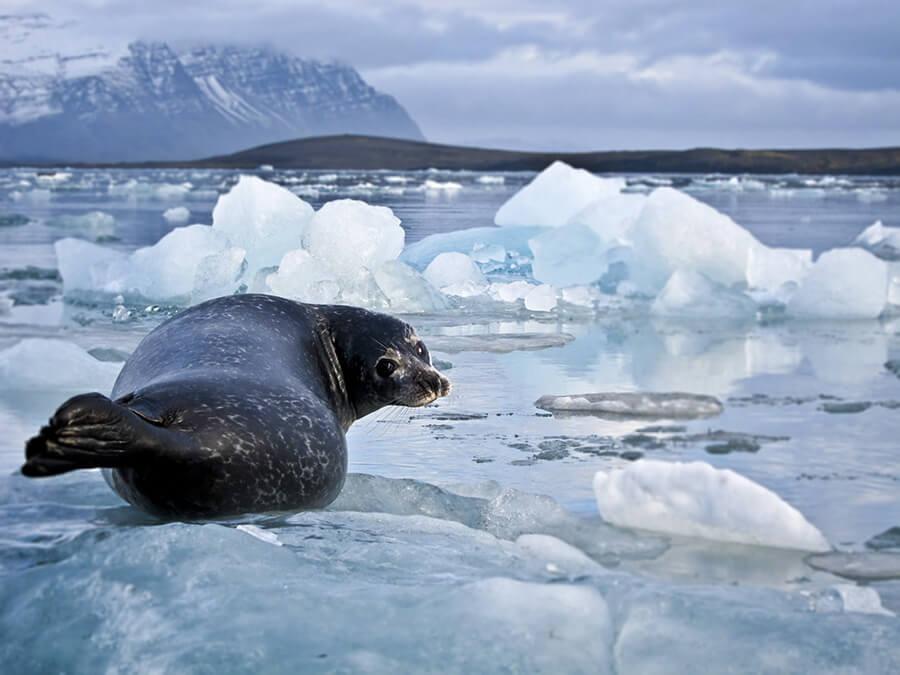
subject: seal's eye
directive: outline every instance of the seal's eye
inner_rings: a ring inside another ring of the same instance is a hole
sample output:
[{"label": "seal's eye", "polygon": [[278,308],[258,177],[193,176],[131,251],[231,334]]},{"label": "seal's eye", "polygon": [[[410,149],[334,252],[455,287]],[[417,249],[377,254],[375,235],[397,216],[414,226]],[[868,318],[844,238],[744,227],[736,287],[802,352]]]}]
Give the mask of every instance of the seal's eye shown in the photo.
[{"label": "seal's eye", "polygon": [[376,373],[383,378],[388,378],[394,373],[398,365],[396,361],[388,358],[381,358],[376,364]]},{"label": "seal's eye", "polygon": [[428,351],[423,342],[419,341],[416,345],[415,350],[417,355],[423,360],[428,361]]}]

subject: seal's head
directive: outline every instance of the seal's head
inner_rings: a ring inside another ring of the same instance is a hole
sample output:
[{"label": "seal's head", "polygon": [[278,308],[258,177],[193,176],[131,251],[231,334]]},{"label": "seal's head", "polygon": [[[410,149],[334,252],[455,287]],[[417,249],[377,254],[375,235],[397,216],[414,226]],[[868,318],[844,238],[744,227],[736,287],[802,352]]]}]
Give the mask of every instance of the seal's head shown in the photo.
[{"label": "seal's head", "polygon": [[358,418],[388,405],[397,405],[413,407],[424,406],[450,393],[451,385],[448,379],[433,367],[428,349],[410,325],[394,317],[355,308],[342,307],[330,319],[336,350],[342,366],[348,396]]}]

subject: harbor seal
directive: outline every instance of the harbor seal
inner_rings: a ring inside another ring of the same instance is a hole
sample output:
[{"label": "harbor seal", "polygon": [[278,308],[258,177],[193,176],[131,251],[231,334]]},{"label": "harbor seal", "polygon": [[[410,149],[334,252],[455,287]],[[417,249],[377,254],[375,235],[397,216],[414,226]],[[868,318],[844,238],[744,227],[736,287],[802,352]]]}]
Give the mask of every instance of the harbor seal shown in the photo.
[{"label": "harbor seal", "polygon": [[38,435],[28,441],[22,473],[31,477],[49,476],[85,468],[103,468],[108,484],[129,503],[158,516],[188,518],[225,516],[248,512],[322,508],[338,497],[347,473],[346,431],[354,421],[387,405],[423,406],[450,392],[450,382],[432,366],[428,350],[409,325],[393,317],[349,306],[304,304],[269,295],[245,294],[214,299],[181,312],[148,333],[125,364],[109,397],[96,393],[79,395],[64,403]]}]

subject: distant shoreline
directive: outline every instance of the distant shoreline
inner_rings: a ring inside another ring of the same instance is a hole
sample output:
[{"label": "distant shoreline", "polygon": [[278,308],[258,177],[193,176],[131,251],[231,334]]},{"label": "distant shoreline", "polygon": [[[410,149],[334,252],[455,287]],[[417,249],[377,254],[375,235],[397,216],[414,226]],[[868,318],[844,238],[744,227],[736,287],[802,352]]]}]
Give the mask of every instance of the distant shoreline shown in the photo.
[{"label": "distant shoreline", "polygon": [[336,170],[388,170],[403,171],[427,169],[489,171],[539,171],[555,160],[561,160],[573,166],[599,173],[699,173],[900,175],[900,148],[751,150],[703,148],[676,151],[660,150],[643,151],[565,152],[528,152],[447,145],[382,137],[351,135],[335,135],[298,139],[259,146],[231,154],[196,160],[143,162],[77,163],[62,161],[3,161],[0,166],[99,168],[196,168],[255,169],[268,164],[277,169]]}]

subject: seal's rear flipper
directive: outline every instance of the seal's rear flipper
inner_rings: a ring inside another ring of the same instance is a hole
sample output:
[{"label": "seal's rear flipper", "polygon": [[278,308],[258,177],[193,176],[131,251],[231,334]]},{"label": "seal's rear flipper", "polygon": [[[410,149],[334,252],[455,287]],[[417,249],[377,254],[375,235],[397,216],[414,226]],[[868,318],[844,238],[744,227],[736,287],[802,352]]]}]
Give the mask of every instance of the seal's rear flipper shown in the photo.
[{"label": "seal's rear flipper", "polygon": [[129,396],[116,402],[98,393],[78,395],[62,405],[39,434],[26,443],[26,461],[21,470],[24,475],[31,477],[51,476],[86,468],[118,468],[137,465],[151,451],[177,434],[163,429],[161,421],[125,406]]}]

